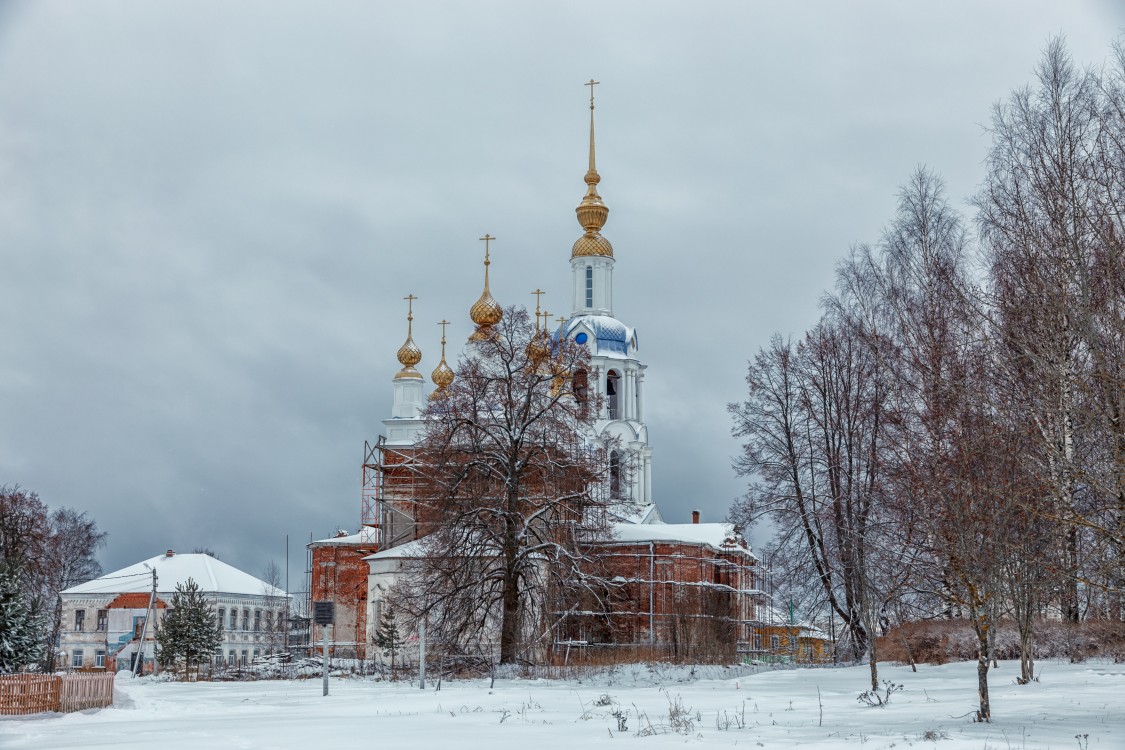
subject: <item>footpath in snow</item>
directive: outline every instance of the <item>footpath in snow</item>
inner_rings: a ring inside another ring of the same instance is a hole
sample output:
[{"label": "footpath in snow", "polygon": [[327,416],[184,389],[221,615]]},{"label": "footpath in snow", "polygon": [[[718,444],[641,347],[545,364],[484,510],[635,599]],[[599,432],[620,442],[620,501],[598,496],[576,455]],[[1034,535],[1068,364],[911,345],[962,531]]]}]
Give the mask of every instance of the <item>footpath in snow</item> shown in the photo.
[{"label": "footpath in snow", "polygon": [[881,677],[903,685],[884,708],[861,706],[856,697],[866,688],[867,667],[767,671],[738,678],[690,680],[684,668],[631,666],[586,681],[498,680],[491,689],[487,680],[445,681],[440,690],[402,683],[332,679],[330,696],[321,697],[321,680],[191,684],[119,679],[115,707],[74,714],[0,719],[0,748],[91,750],[95,748],[185,750],[224,748],[313,748],[340,747],[570,750],[595,746],[660,748],[699,745],[780,748],[873,748],[933,747],[939,750],[1052,748],[1125,750],[1125,665],[1097,662],[1077,664],[1042,662],[1040,682],[1016,686],[1017,663],[1004,662],[991,675],[994,722],[975,724],[975,663],[920,667],[916,675],[907,667],[881,665]]}]

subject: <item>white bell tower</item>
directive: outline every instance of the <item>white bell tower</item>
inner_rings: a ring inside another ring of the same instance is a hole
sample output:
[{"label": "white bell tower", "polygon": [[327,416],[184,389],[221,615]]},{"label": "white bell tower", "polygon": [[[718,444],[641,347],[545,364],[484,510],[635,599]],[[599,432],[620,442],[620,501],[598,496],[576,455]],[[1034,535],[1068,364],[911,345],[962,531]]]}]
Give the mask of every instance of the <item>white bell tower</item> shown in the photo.
[{"label": "white bell tower", "polygon": [[[589,167],[584,179],[588,190],[576,210],[578,220],[585,232],[573,245],[571,259],[573,298],[572,314],[559,333],[590,350],[590,371],[586,373],[587,387],[602,395],[602,411],[595,425],[595,439],[606,437],[615,440],[617,451],[628,452],[627,456],[610,456],[610,492],[639,506],[641,510],[629,519],[641,522],[660,521],[659,515],[653,504],[651,474],[652,449],[649,445],[647,426],[644,421],[643,386],[645,366],[638,358],[638,341],[636,331],[613,316],[613,273],[615,260],[612,245],[600,232],[607,219],[609,210],[597,192],[600,176],[596,170],[595,153],[593,88],[598,82],[592,80],[585,84],[591,87]],[[631,465],[632,473],[614,469]]]}]

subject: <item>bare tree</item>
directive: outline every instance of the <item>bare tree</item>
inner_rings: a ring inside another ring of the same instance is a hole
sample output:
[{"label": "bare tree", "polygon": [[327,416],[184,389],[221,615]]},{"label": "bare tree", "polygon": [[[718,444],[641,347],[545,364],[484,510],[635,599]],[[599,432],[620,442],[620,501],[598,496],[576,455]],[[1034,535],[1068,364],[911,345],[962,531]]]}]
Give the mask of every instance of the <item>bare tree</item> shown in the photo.
[{"label": "bare tree", "polygon": [[397,607],[427,619],[430,634],[466,654],[496,637],[501,664],[528,658],[554,627],[557,613],[566,612],[565,602],[580,590],[602,595],[604,587],[587,559],[588,543],[607,538],[610,507],[620,502],[609,489],[609,446],[590,443],[597,408],[589,408],[590,394],[573,395],[570,374],[588,369],[587,349],[567,339],[556,340],[531,325],[527,311],[510,307],[488,337],[478,342],[459,363],[456,381],[433,399],[423,415],[427,424],[417,446],[424,488],[418,498],[418,524],[430,534],[421,541],[424,552],[416,572],[405,585],[397,586]]},{"label": "bare tree", "polygon": [[987,181],[975,199],[981,231],[990,262],[997,328],[1008,368],[1028,372],[1023,410],[1037,427],[1039,471],[1051,493],[1036,504],[1041,513],[1063,524],[1066,536],[1062,565],[1061,606],[1065,619],[1076,623],[1080,618],[1080,573],[1084,517],[1088,515],[1087,471],[1091,456],[1090,411],[1084,385],[1088,377],[1091,353],[1089,337],[1094,249],[1098,242],[1088,214],[1097,189],[1088,177],[1097,130],[1098,80],[1094,73],[1077,69],[1060,38],[1050,42],[1037,70],[1036,86],[1020,89],[994,107]]},{"label": "bare tree", "polygon": [[42,665],[47,669],[53,666],[57,637],[61,622],[61,604],[59,593],[66,588],[89,580],[100,574],[101,568],[95,557],[96,552],[105,542],[106,533],[98,530],[96,523],[85,514],[69,508],[61,508],[51,511],[36,494],[15,486],[0,486],[0,566],[18,573],[20,588],[33,613],[41,616],[38,621],[44,623]]},{"label": "bare tree", "polygon": [[738,472],[755,479],[745,499],[732,507],[731,520],[748,525],[767,515],[777,527],[779,558],[795,571],[818,579],[829,607],[839,616],[849,636],[851,658],[860,659],[873,648],[882,601],[886,601],[873,580],[882,554],[892,552],[877,541],[879,531],[886,528],[879,503],[883,397],[873,350],[855,334],[855,329],[828,313],[797,346],[775,335],[767,349],[760,350],[748,368],[748,400],[728,406],[735,422],[734,435],[746,439],[743,455],[735,462]]},{"label": "bare tree", "polygon": [[286,650],[286,624],[288,620],[288,597],[284,596],[284,583],[281,566],[275,561],[270,559],[263,570],[261,580],[266,584],[263,588],[267,610],[263,631],[263,645],[268,654]]}]

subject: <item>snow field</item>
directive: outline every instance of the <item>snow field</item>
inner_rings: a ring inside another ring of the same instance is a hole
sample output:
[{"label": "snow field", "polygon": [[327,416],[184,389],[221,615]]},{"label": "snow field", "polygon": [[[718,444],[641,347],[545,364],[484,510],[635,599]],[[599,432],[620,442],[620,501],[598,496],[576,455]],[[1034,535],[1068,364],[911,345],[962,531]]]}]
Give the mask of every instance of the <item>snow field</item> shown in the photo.
[{"label": "snow field", "polygon": [[487,680],[445,681],[439,691],[403,683],[332,679],[328,698],[321,696],[321,680],[191,684],[120,679],[115,707],[75,714],[0,719],[0,747],[71,750],[99,748],[183,750],[349,747],[566,750],[596,746],[662,748],[688,745],[781,748],[936,748],[940,750],[1032,748],[1125,749],[1125,664],[1043,662],[1040,682],[1024,686],[1013,684],[1019,665],[1003,661],[990,675],[994,720],[992,724],[975,724],[975,662],[921,667],[916,675],[907,667],[880,665],[880,677],[904,685],[882,709],[860,705],[856,697],[867,687],[867,667],[765,671],[737,678],[689,680],[685,668],[628,667],[584,681],[498,680],[491,690]]}]

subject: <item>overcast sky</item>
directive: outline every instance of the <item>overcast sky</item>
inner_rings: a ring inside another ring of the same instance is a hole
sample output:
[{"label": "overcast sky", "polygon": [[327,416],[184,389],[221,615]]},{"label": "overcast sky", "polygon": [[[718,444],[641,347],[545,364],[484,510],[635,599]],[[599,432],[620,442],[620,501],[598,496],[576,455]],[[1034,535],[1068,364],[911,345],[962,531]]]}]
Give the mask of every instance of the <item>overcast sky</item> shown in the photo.
[{"label": "overcast sky", "polygon": [[569,313],[569,256],[586,166],[587,78],[598,79],[598,189],[611,210],[604,233],[615,247],[615,314],[639,331],[654,460],[654,493],[667,521],[687,521],[692,507],[719,521],[745,486],[730,467],[737,450],[725,404],[743,397],[746,360],[776,332],[799,334],[814,322],[836,263],[855,242],[875,241],[894,212],[896,189],[920,163],[944,176],[952,202],[961,206],[982,180],[990,105],[1027,81],[1049,37],[1064,34],[1077,61],[1101,65],[1125,23],[1121,3],[1070,2],[814,3],[644,3],[87,2],[0,3],[0,484],[20,483],[47,501],[88,511],[110,535],[101,559],[107,572],[165,550],[206,547],[254,575],[283,555],[290,535],[291,588],[299,589],[305,541],[359,525],[362,450],[389,412],[396,351],[405,336],[404,295],[416,293],[416,336],[427,375],[438,360],[439,319],[449,318],[453,355],[472,329],[467,310],[481,293],[481,234],[493,233],[492,290],[502,304],[529,304],[537,286],[552,313]]}]

